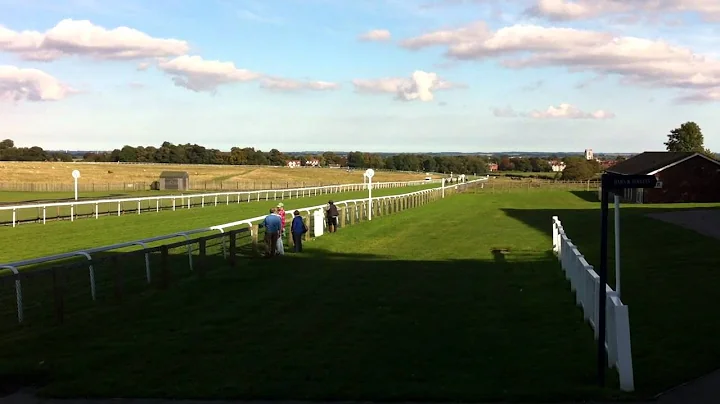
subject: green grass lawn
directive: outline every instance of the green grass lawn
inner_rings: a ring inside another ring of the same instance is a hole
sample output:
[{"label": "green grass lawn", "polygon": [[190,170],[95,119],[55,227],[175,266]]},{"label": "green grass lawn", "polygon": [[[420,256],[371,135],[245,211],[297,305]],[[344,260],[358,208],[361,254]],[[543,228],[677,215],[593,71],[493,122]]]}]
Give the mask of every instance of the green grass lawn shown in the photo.
[{"label": "green grass lawn", "polygon": [[[163,293],[150,291],[114,307],[110,305],[69,319],[63,327],[26,331],[4,337],[4,344],[15,348],[0,353],[1,366],[9,371],[46,372],[52,380],[42,393],[57,396],[79,396],[280,399],[425,400],[470,401],[539,398],[573,398],[602,395],[594,386],[594,361],[592,333],[582,322],[555,258],[550,255],[548,233],[534,229],[504,214],[496,203],[480,195],[461,195],[392,216],[380,217],[306,243],[306,253],[276,260],[246,259],[235,269],[217,269],[204,279],[184,278]],[[500,258],[491,251],[493,247],[510,248],[512,253]]]},{"label": "green grass lawn", "polygon": [[[51,221],[44,225],[35,223],[23,224],[15,228],[7,227],[0,227],[0,245],[14,247],[0,249],[0,263],[4,263],[60,253],[130,241],[183,231],[198,229],[245,219],[265,214],[280,200],[243,203],[220,204],[215,206],[198,207],[173,211],[149,212],[139,214],[126,214],[119,217],[113,216],[102,216],[97,219],[89,218],[72,221]],[[287,209],[299,208],[324,204],[331,198],[337,201],[367,197],[367,191],[360,191],[284,200]],[[438,186],[433,184],[399,188],[379,189],[374,191],[372,196],[380,196],[406,193]]]},{"label": "green grass lawn", "polygon": [[[0,384],[24,378],[45,381],[41,394],[53,396],[144,397],[336,400],[473,401],[520,400],[527,401],[605,399],[617,396],[615,372],[609,372],[609,389],[599,390],[595,382],[595,342],[555,257],[550,254],[551,216],[558,214],[571,238],[592,264],[597,265],[599,206],[587,193],[539,192],[497,194],[481,193],[457,195],[426,206],[364,222],[306,243],[305,254],[270,260],[244,258],[235,269],[228,268],[220,257],[209,257],[204,265],[213,269],[205,279],[177,276],[168,291],[147,290],[129,297],[121,304],[106,302],[68,317],[65,325],[54,327],[25,327],[1,334],[0,341],[9,348],[0,352]],[[720,366],[720,323],[714,313],[720,299],[717,292],[719,255],[706,253],[717,247],[719,241],[643,216],[650,211],[699,206],[628,206],[623,211],[623,301],[629,305],[637,397],[647,397]],[[125,266],[142,274],[142,262],[128,261]],[[496,249],[509,249],[507,256],[492,252]]]}]

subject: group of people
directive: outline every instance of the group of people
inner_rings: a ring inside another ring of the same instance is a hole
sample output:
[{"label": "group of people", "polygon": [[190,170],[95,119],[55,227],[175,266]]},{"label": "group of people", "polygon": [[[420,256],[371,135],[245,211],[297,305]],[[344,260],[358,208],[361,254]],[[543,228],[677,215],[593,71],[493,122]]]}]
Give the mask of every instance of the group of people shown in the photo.
[{"label": "group of people", "polygon": [[[265,231],[266,257],[270,258],[279,255],[284,255],[283,236],[285,235],[286,223],[286,213],[284,209],[284,205],[281,201],[277,206],[270,209],[270,214],[264,218],[263,225]],[[293,218],[290,226],[290,230],[294,246],[294,252],[302,252],[302,242],[303,236],[310,230],[297,209],[293,213]],[[339,211],[331,199],[325,207],[328,232],[333,233],[337,231]]]}]

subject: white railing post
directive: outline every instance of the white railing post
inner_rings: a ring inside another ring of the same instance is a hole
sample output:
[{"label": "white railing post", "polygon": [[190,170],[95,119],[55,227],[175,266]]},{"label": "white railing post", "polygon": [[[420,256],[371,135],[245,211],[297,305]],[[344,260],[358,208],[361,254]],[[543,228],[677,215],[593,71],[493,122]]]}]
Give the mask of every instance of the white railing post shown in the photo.
[{"label": "white railing post", "polygon": [[74,205],[71,205],[70,208],[70,218],[71,222],[74,221],[75,212],[74,211]]}]

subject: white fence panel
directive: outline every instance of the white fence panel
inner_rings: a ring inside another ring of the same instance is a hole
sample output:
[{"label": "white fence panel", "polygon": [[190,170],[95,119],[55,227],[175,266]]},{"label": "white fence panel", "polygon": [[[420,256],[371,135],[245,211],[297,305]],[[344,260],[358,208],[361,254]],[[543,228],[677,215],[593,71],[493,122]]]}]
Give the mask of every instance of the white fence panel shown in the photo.
[{"label": "white fence panel", "polygon": [[[597,326],[599,313],[598,300],[601,286],[598,275],[566,234],[561,222],[555,215],[552,219],[553,250],[557,255],[566,277],[569,281],[572,289],[576,294],[576,302],[582,308],[585,320],[589,322],[593,329],[596,340],[599,335]],[[606,339],[605,347],[607,352],[608,366],[617,370],[619,376],[620,386],[623,391],[634,391],[634,377],[632,360],[629,315],[628,306],[623,304],[617,293],[606,283],[606,299],[605,303],[607,316]]]}]

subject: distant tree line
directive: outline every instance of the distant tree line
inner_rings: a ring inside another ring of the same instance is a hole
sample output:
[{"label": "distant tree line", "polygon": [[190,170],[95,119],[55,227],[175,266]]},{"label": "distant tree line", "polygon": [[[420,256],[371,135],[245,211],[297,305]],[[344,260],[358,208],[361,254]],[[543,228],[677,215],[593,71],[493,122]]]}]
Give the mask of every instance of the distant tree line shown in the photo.
[{"label": "distant tree line", "polygon": [[72,157],[70,154],[59,152],[48,152],[37,146],[29,147],[15,147],[14,141],[10,139],[6,139],[1,141],[0,142],[0,161],[72,161]]},{"label": "distant tree line", "polygon": [[317,154],[284,153],[276,149],[266,152],[249,147],[244,148],[234,147],[228,152],[208,148],[195,144],[173,144],[165,141],[160,147],[126,146],[111,152],[95,153],[86,153],[83,157],[84,161],[107,162],[131,162],[191,164],[248,165],[260,165],[283,166],[292,160],[298,160],[303,167],[308,161],[317,160],[319,166],[333,165],[361,169],[367,168],[412,171],[471,173],[486,173],[488,160],[482,157],[469,155],[457,156],[437,156],[418,154],[401,154],[385,156],[378,154],[356,151],[343,155],[332,152]]}]

